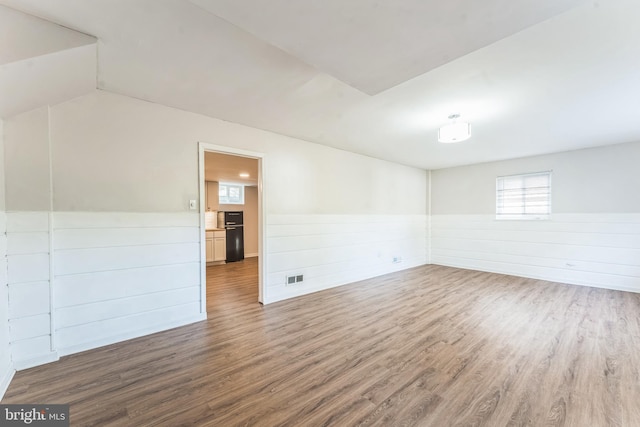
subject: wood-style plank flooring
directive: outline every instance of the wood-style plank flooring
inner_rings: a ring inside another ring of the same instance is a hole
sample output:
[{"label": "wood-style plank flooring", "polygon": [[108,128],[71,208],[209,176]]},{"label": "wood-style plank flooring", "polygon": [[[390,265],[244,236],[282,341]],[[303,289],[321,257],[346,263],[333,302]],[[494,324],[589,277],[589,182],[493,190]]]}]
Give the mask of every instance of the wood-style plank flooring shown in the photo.
[{"label": "wood-style plank flooring", "polygon": [[210,320],[64,358],[58,362],[17,373],[2,403],[70,403],[72,425],[83,426],[439,426],[640,426],[640,295],[438,266],[420,267],[266,306],[257,305],[257,263],[251,260],[209,269],[208,278],[218,283],[208,291]]}]

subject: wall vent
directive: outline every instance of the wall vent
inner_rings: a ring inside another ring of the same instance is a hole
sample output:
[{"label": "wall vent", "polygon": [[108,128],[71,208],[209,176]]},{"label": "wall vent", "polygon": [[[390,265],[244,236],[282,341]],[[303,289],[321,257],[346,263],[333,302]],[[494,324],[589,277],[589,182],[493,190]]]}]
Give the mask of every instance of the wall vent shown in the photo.
[{"label": "wall vent", "polygon": [[289,276],[286,277],[286,282],[285,282],[287,286],[294,285],[303,282],[304,279],[302,273],[301,275],[297,275]]}]

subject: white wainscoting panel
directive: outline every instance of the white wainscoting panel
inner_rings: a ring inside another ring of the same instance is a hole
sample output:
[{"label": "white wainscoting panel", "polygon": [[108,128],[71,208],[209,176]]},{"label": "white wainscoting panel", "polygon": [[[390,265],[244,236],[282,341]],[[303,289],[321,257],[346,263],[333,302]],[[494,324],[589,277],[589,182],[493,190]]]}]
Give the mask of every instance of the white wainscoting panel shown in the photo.
[{"label": "white wainscoting panel", "polygon": [[50,279],[49,248],[49,212],[8,212],[6,216],[7,220],[7,275],[9,306],[9,325],[11,344],[11,352],[14,366],[19,370],[57,359],[57,354],[52,350],[51,339]]},{"label": "white wainscoting panel", "polygon": [[7,233],[31,233],[40,232],[49,233],[49,221],[47,212],[6,212],[7,226]]},{"label": "white wainscoting panel", "polygon": [[64,307],[69,307],[95,303],[111,300],[117,300],[171,290],[200,285],[199,263],[184,263],[142,268],[137,268],[60,276],[56,277],[56,291],[58,298],[64,301]]},{"label": "white wainscoting panel", "polygon": [[89,349],[136,337],[205,319],[206,313],[200,313],[200,246],[199,217],[197,213],[87,213],[55,212],[53,224],[56,344],[61,355]]},{"label": "white wainscoting panel", "polygon": [[640,292],[640,214],[554,214],[551,220],[531,221],[515,221],[497,220],[491,215],[435,215],[431,217],[432,229],[431,243],[433,264],[437,264],[548,280],[573,284],[629,291]]},{"label": "white wainscoting panel", "polygon": [[[421,265],[427,263],[427,215],[269,215],[267,227],[267,272],[265,292],[265,303],[273,302]],[[293,285],[285,285],[286,277],[292,275],[304,275],[304,281]],[[396,264],[394,258],[400,260]]]},{"label": "white wainscoting panel", "polygon": [[12,284],[9,285],[9,292],[10,298],[9,313],[10,319],[46,314],[50,313],[49,281],[36,282]]},{"label": "white wainscoting panel", "polygon": [[6,228],[6,215],[3,210],[0,214],[0,401],[8,387],[15,372],[11,357],[9,321],[8,293],[6,247],[7,249]]},{"label": "white wainscoting panel", "polygon": [[52,362],[59,359],[57,352],[51,351],[50,342],[50,335],[46,335],[17,341],[11,343],[11,348],[14,366],[17,370],[21,370]]},{"label": "white wainscoting panel", "polygon": [[200,303],[198,299],[198,302],[183,304],[136,314],[136,315],[113,318],[105,320],[62,329],[58,332],[58,338],[60,345],[60,354],[65,355],[87,350],[177,327],[206,319],[206,314],[202,315],[200,311]]},{"label": "white wainscoting panel", "polygon": [[[7,258],[8,266],[8,276],[10,284],[35,282],[40,281],[49,281],[49,253],[33,253],[31,254],[24,254],[14,255],[8,254]],[[12,239],[17,236],[13,233],[8,233],[8,238],[9,246]]]},{"label": "white wainscoting panel", "polygon": [[50,324],[49,326],[50,317],[49,312],[45,314],[30,316],[9,320],[12,337],[14,341],[20,341],[50,335]]}]

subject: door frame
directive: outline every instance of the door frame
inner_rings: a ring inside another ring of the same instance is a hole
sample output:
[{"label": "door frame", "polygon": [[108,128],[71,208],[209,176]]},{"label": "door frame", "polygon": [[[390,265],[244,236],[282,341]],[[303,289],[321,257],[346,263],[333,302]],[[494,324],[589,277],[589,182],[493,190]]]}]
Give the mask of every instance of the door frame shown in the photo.
[{"label": "door frame", "polygon": [[266,245],[266,214],[264,188],[265,154],[231,147],[217,145],[199,141],[198,146],[199,176],[199,205],[200,239],[201,281],[201,313],[207,313],[206,295],[207,291],[206,278],[206,248],[205,213],[206,209],[205,202],[205,152],[212,152],[255,159],[258,161],[258,256],[259,260],[258,273],[259,278],[258,291],[258,302],[264,305],[265,297],[265,291],[266,265],[265,261]]}]

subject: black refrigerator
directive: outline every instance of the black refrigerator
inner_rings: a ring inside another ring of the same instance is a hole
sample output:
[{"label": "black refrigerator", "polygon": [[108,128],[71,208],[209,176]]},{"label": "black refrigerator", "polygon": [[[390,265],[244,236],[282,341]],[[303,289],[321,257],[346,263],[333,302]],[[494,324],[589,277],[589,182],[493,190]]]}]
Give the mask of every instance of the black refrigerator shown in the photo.
[{"label": "black refrigerator", "polygon": [[226,231],[226,262],[232,262],[244,260],[244,238],[243,215],[243,211],[232,211],[230,212],[224,212],[224,227]]}]

